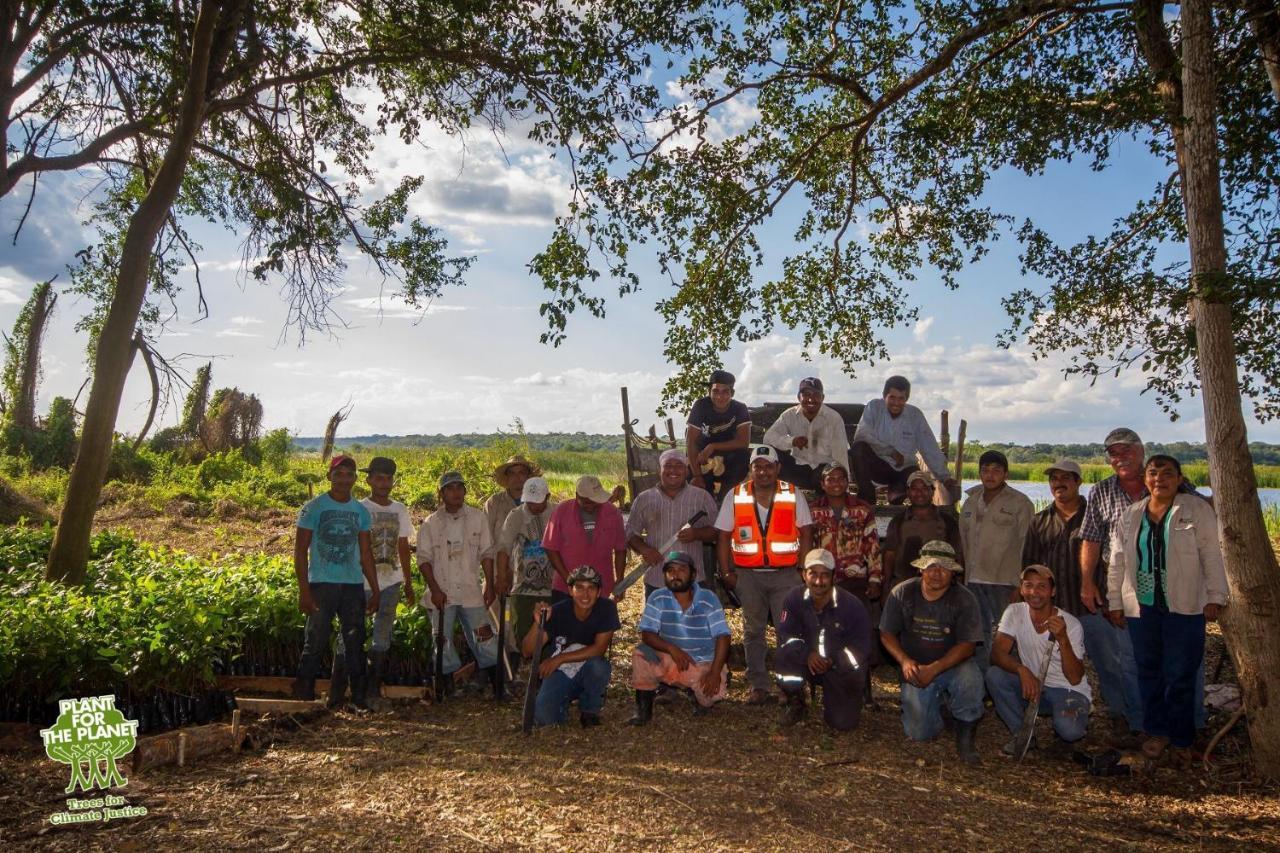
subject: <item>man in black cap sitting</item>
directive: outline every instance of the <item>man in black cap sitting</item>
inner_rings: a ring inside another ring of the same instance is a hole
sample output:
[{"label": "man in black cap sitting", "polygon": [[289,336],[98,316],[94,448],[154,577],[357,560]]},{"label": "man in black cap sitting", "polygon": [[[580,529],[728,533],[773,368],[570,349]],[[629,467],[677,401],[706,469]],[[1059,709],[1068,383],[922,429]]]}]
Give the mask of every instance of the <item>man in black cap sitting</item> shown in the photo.
[{"label": "man in black cap sitting", "polygon": [[800,488],[812,490],[821,490],[821,472],[826,466],[836,465],[849,471],[849,442],[843,419],[836,411],[824,405],[824,392],[821,380],[815,376],[800,380],[798,392],[798,404],[784,411],[763,436],[763,442],[774,447],[778,452],[781,467],[779,478]]},{"label": "man in black cap sitting", "polygon": [[746,405],[733,399],[735,377],[726,370],[714,370],[708,382],[709,395],[696,401],[689,414],[686,432],[686,450],[692,483],[707,490],[719,502],[747,477],[749,468],[750,415]]}]

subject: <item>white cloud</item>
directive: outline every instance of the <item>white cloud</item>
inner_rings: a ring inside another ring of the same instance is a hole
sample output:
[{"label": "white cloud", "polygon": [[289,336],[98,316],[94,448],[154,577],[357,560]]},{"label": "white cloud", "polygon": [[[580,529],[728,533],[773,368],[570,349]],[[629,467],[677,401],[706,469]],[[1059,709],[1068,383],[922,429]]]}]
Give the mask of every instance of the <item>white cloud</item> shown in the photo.
[{"label": "white cloud", "polygon": [[241,315],[233,317],[227,322],[234,326],[245,326],[261,324],[265,321],[261,318]]},{"label": "white cloud", "polygon": [[380,297],[355,297],[341,300],[341,304],[362,315],[384,318],[418,320],[425,316],[467,311],[468,306],[450,305],[434,302],[424,307],[413,307],[397,294],[388,294]]},{"label": "white cloud", "polygon": [[520,385],[531,385],[540,386],[563,385],[565,381],[563,375],[547,375],[540,371],[528,376],[518,377],[512,380],[513,384]]},{"label": "white cloud", "polygon": [[934,323],[934,316],[928,316],[918,320],[913,328],[912,333],[914,340],[921,343],[926,340],[929,332]]},{"label": "white cloud", "polygon": [[239,328],[226,328],[216,332],[216,337],[223,338],[258,338],[262,336],[260,334],[245,331]]}]

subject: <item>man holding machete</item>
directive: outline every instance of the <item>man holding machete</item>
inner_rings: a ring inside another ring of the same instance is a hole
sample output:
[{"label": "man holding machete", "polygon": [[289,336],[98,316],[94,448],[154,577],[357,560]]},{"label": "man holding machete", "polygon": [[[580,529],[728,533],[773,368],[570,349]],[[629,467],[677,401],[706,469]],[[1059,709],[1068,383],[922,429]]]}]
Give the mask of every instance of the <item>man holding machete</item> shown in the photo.
[{"label": "man holding machete", "polygon": [[[678,540],[673,546],[692,557],[696,583],[706,586],[707,579],[703,563],[703,542],[716,542],[717,534],[713,524],[718,509],[715,501],[708,492],[686,482],[688,468],[685,455],[673,447],[660,455],[660,479],[658,485],[645,490],[635,497],[625,528],[628,546],[640,556],[648,567],[644,575],[646,599],[664,586],[664,560],[662,548],[674,537]],[[680,529],[699,512],[706,513],[701,520],[685,529]]]},{"label": "man holding machete", "polygon": [[[1023,601],[1009,605],[1003,615],[994,640],[986,682],[998,714],[1014,736],[1003,748],[1003,754],[1020,758],[1035,745],[1034,726],[1036,713],[1052,713],[1054,733],[1065,743],[1079,741],[1086,734],[1092,693],[1084,674],[1083,656],[1084,630],[1077,618],[1053,605],[1055,576],[1047,566],[1033,564],[1022,570],[1020,588]],[[1016,644],[1017,658],[1010,653]]]}]

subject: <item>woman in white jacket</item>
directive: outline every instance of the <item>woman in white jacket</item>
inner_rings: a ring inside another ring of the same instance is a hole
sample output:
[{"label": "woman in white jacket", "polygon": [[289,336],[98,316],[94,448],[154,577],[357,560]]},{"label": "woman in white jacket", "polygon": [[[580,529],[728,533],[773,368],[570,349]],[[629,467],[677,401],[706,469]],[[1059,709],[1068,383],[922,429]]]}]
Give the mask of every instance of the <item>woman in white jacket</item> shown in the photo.
[{"label": "woman in white jacket", "polygon": [[1210,504],[1199,496],[1178,493],[1183,480],[1180,463],[1170,456],[1154,455],[1146,463],[1144,477],[1150,496],[1134,504],[1123,514],[1118,535],[1113,537],[1108,576],[1109,618],[1116,626],[1128,626],[1133,644],[1148,739],[1142,744],[1143,754],[1154,760],[1171,744],[1180,751],[1190,749],[1195,734],[1194,679],[1204,654],[1206,621],[1215,621],[1227,601],[1228,590],[1219,542],[1216,515]]}]

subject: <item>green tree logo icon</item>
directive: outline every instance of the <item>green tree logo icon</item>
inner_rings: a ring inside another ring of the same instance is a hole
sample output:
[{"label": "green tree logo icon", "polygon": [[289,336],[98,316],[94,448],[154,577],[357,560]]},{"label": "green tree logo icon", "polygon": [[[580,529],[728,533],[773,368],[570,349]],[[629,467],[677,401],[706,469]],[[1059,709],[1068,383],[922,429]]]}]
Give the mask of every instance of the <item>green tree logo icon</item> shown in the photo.
[{"label": "green tree logo icon", "polygon": [[137,722],[125,719],[122,713],[115,708],[115,696],[105,696],[60,700],[59,716],[52,727],[40,731],[49,759],[71,765],[71,780],[64,792],[126,785],[127,779],[120,774],[116,761],[132,752],[136,743]]}]

